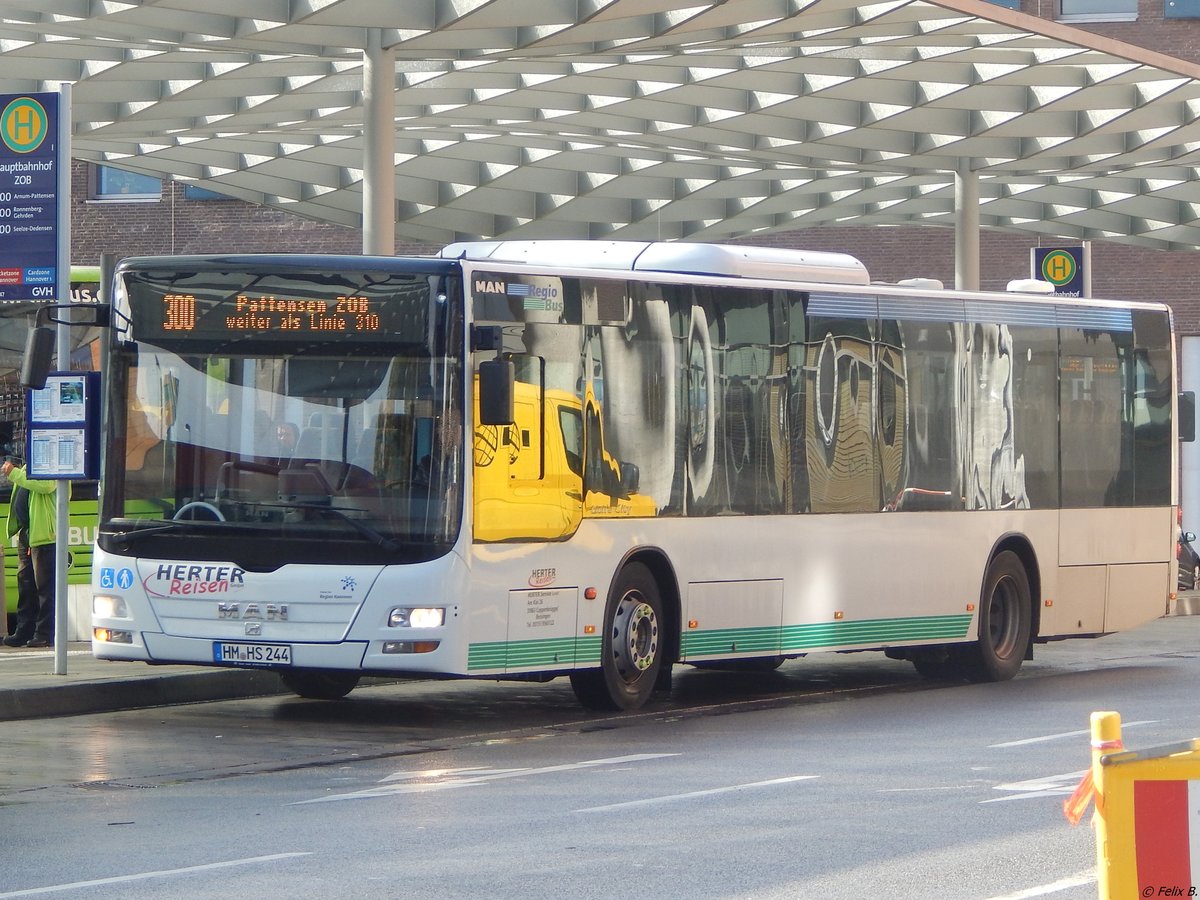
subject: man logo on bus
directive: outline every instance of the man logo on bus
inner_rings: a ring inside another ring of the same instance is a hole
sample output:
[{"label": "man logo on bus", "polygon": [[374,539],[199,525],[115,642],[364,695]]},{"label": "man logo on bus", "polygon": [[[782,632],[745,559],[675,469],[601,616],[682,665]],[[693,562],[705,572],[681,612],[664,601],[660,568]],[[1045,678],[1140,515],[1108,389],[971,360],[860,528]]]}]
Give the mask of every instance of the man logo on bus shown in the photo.
[{"label": "man logo on bus", "polygon": [[1066,250],[1056,250],[1049,253],[1042,259],[1041,272],[1043,279],[1057,287],[1061,287],[1070,283],[1076,276],[1078,269],[1074,256]]},{"label": "man logo on bus", "polygon": [[20,97],[9,103],[0,116],[0,137],[7,148],[16,153],[29,153],[38,149],[49,133],[49,116],[41,103],[31,97]]}]

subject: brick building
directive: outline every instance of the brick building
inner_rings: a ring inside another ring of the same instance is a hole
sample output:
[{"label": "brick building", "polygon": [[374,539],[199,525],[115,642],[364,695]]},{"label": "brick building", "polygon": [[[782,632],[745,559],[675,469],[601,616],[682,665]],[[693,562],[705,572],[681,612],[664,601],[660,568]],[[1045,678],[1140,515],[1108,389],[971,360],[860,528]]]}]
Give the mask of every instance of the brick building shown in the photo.
[{"label": "brick building", "polygon": [[[73,172],[73,261],[80,264],[94,263],[103,251],[118,255],[285,251],[361,253],[362,237],[358,229],[316,222],[276,210],[187,189],[180,183],[164,182],[159,190],[138,194],[98,191],[97,166],[76,162]],[[1001,0],[1000,5],[1189,61],[1200,61],[1200,0]],[[951,230],[941,226],[872,228],[837,226],[754,237],[753,243],[851,253],[863,261],[874,279],[885,280],[924,276],[954,283],[954,238]],[[1200,251],[1160,251],[1113,242],[1092,242],[1092,293],[1101,298],[1165,300],[1174,307],[1179,332],[1200,335]],[[1029,275],[1031,246],[1069,246],[1074,240],[1055,241],[1031,235],[984,229],[980,241],[980,282],[983,289],[1001,290],[1010,279]],[[396,253],[428,253],[438,249],[434,245],[405,242],[401,234],[396,241]]]}]

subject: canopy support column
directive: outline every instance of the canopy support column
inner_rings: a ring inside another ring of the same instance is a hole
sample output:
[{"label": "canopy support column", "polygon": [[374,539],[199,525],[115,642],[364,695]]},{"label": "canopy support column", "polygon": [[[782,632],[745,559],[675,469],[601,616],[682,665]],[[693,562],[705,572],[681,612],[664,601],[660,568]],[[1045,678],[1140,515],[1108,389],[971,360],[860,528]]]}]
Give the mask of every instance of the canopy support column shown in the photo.
[{"label": "canopy support column", "polygon": [[363,254],[392,256],[395,252],[395,196],[394,137],[395,51],[382,48],[382,29],[370,28],[367,32],[363,71],[363,108],[364,114],[362,207]]},{"label": "canopy support column", "polygon": [[979,236],[980,223],[979,200],[979,174],[972,170],[969,160],[962,160],[955,174],[954,202],[955,206],[955,287],[960,290],[976,290],[980,289]]}]

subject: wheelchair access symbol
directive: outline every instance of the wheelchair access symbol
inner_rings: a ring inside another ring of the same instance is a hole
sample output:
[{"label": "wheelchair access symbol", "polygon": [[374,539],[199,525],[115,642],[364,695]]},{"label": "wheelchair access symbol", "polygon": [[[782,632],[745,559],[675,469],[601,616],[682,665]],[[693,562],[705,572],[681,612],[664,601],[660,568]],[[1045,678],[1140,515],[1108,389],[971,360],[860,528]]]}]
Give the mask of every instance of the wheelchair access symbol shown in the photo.
[{"label": "wheelchair access symbol", "polygon": [[134,579],[134,574],[132,570],[128,568],[123,568],[119,570],[107,568],[101,568],[99,582],[101,588],[106,589],[119,588],[124,590],[132,586]]}]

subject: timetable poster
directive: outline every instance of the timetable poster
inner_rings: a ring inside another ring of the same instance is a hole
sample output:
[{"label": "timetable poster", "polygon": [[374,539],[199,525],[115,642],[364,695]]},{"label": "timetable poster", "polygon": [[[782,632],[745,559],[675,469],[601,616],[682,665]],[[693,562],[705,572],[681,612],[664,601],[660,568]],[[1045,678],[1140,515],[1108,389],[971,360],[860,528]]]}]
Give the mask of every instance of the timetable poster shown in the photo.
[{"label": "timetable poster", "polygon": [[45,388],[32,391],[31,416],[32,421],[43,424],[68,423],[83,423],[86,419],[87,381],[84,373],[72,373],[63,375],[53,375],[48,378]]},{"label": "timetable poster", "polygon": [[37,477],[48,478],[85,478],[85,432],[82,426],[77,428],[51,429],[39,429],[30,436],[30,467]]},{"label": "timetable poster", "polygon": [[98,478],[100,450],[99,420],[100,387],[99,372],[50,372],[44,388],[29,391],[27,410],[27,473],[30,478],[69,480]]}]

